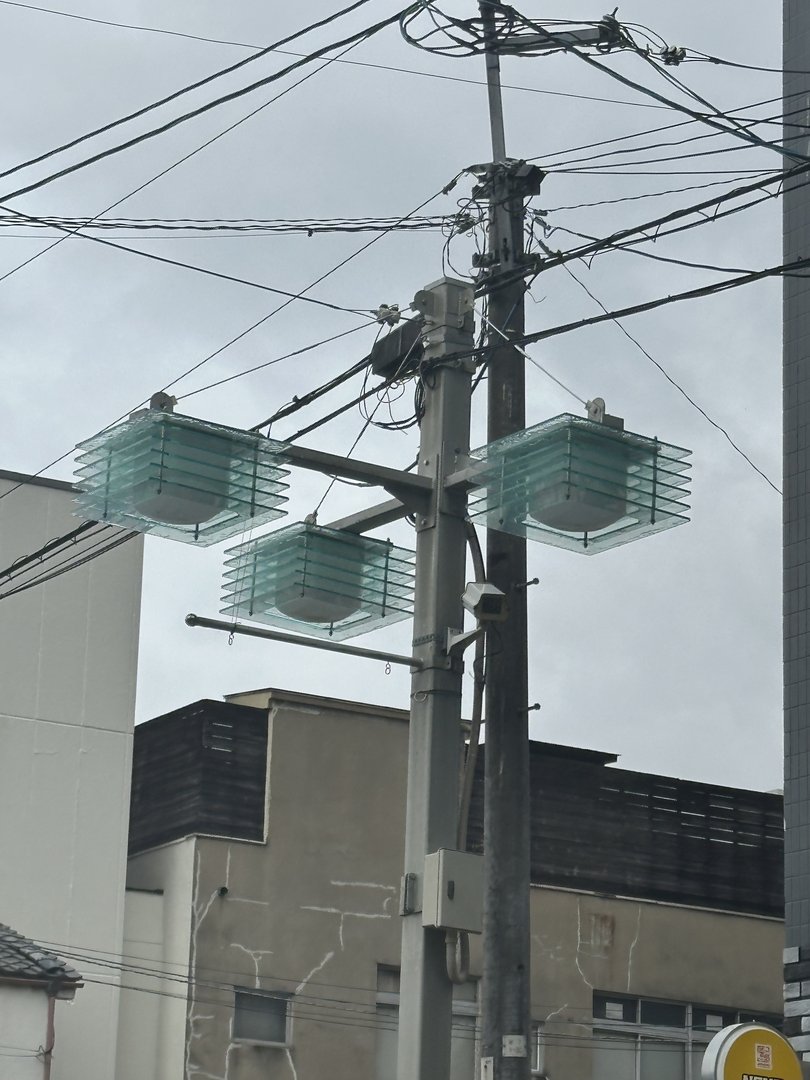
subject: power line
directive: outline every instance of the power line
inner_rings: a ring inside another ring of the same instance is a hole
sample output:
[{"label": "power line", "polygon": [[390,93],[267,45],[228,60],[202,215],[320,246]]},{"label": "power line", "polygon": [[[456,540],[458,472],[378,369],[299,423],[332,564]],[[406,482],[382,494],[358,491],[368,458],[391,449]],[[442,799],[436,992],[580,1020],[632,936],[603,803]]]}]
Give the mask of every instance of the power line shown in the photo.
[{"label": "power line", "polygon": [[809,161],[807,156],[774,143],[764,140],[750,132],[736,128],[728,128],[710,116],[697,112],[689,107],[657,93],[652,89],[630,79],[576,48],[566,39],[555,35],[531,20],[523,17],[524,24],[534,30],[545,34],[568,52],[576,56],[584,62],[623,85],[642,93],[665,105],[717,130],[744,140],[752,145],[771,150],[783,156],[798,161]]},{"label": "power line", "polygon": [[[728,274],[739,274],[753,272],[748,268],[732,267],[710,264],[664,256],[640,249],[630,243],[603,250],[596,254],[606,254],[612,251],[630,254],[671,265],[692,269],[701,269]],[[590,241],[598,241],[597,237],[558,225],[548,228],[546,236],[551,236],[555,232],[561,232],[574,237]],[[752,205],[759,205],[759,201],[738,209],[750,209]],[[681,230],[674,230],[661,234],[665,236],[671,235]],[[542,244],[544,249],[551,255],[556,254],[549,248]],[[640,243],[651,238],[640,237],[635,243]],[[703,221],[702,224],[710,224],[710,221]],[[768,200],[774,196],[767,196]],[[659,237],[653,238],[656,242]]]},{"label": "power line", "polygon": [[[178,382],[200,368],[273,317],[297,297],[292,297],[256,321],[162,387],[163,392],[170,389]],[[388,233],[380,233],[321,275],[301,292],[306,293],[384,237]],[[400,220],[417,214],[427,205],[440,195],[450,193],[462,174],[458,173],[438,191],[422,202]],[[33,477],[39,476],[69,456],[73,452],[71,448],[41,468]],[[0,493],[0,501],[24,486],[24,481],[20,481],[4,492]],[[130,410],[112,422],[111,426],[126,418]],[[327,417],[323,420],[324,424],[333,417]],[[320,425],[316,424],[306,430],[311,430]],[[143,400],[136,408],[147,403]],[[206,388],[199,388],[197,393]]]},{"label": "power line", "polygon": [[130,541],[141,534],[116,528],[115,535],[110,538],[103,537],[74,556],[50,568],[43,565],[39,573],[31,579],[0,593],[0,601],[56,579],[66,573],[83,566],[101,556]]},{"label": "power line", "polygon": [[781,173],[741,186],[723,194],[679,209],[639,225],[618,230],[608,237],[570,252],[562,253],[546,260],[543,265],[529,272],[535,276],[565,262],[593,254],[607,247],[616,247],[620,241],[645,233],[656,234],[661,227],[677,220],[714,209],[715,218],[719,209],[725,203],[751,193],[764,190],[773,185],[781,186],[810,171],[810,163],[797,165]]},{"label": "power line", "polygon": [[[703,134],[688,136],[684,139],[670,140],[645,145],[644,147],[636,147],[608,150],[603,153],[569,161],[560,161],[554,160],[546,167],[551,168],[574,164],[580,161],[591,161],[600,158],[634,154],[641,151],[676,146],[723,137],[724,132],[712,131]],[[565,151],[559,151],[553,154],[538,155],[527,158],[528,161],[544,161],[584,150],[594,149],[677,129],[693,126],[697,121],[690,119],[615,138],[601,140]],[[803,114],[804,110],[793,110],[788,113],[773,114],[768,117],[750,119],[744,122],[753,127],[774,122],[782,122],[789,116]],[[745,107],[750,108],[772,103],[770,99]],[[803,130],[807,130],[806,124],[796,125]]]},{"label": "power line", "polygon": [[[126,29],[210,43],[250,49],[261,49],[258,45],[232,41],[154,27],[94,18],[11,0],[0,0],[1,4],[115,28]],[[522,92],[638,108],[662,110],[667,107],[643,102],[604,98],[600,96],[571,93],[504,83],[501,88]],[[485,81],[416,70],[393,65],[335,58],[333,62],[371,69],[401,73],[426,78],[477,86],[486,86]],[[280,54],[300,57],[306,55],[270,45],[269,49]]]},{"label": "power line", "polygon": [[[272,991],[281,982],[301,986],[301,978],[280,978],[273,973],[258,975],[259,982],[270,983],[270,987],[239,985],[236,980],[256,977],[230,969],[218,969],[228,977],[228,981],[205,981],[193,975],[167,974],[155,968],[120,964],[83,958],[81,953],[60,946],[60,955],[79,963],[87,962],[96,967],[107,968],[112,973],[175,983],[186,988],[181,994],[166,988],[120,983],[121,989],[213,1006],[232,1012],[236,1009],[235,991]],[[337,989],[356,989],[374,996],[368,1003],[351,998],[312,994],[307,983],[300,992],[293,992],[288,1000],[296,1018],[326,1024],[375,1030],[397,1030],[396,1006],[378,1000],[376,989],[371,987],[348,987],[320,982],[316,986],[336,985]],[[627,1033],[620,1029],[613,1031],[598,1030],[601,1019],[592,1016],[592,1010],[571,1008],[571,1012],[582,1014],[586,1027],[598,1029],[587,1032],[545,1032],[543,1020],[533,1021],[544,1044],[574,1047],[598,1047],[603,1051],[613,1049],[625,1051]],[[474,1041],[476,1034],[467,1021],[478,1019],[475,1014],[462,1014],[455,1012],[451,1024],[454,1039]],[[686,1040],[674,1047],[670,1036],[658,1036],[661,1046],[655,1046],[656,1036],[645,1035],[649,1052],[685,1054],[687,1047]],[[82,981],[93,984],[110,985],[101,978],[85,975]],[[582,1028],[584,1021],[566,1018],[555,1023],[568,1023]],[[634,1029],[632,1035],[637,1038],[641,1033]]]},{"label": "power line", "polygon": [[[361,325],[333,335],[270,360],[196,388],[178,396],[177,400],[180,401],[267,368],[288,359],[305,353],[368,328],[369,324],[365,323]],[[294,406],[287,406],[292,412],[303,406],[303,402],[312,399],[314,393],[319,397],[321,392],[326,392],[326,388],[322,388],[294,400]],[[266,424],[260,424],[250,430],[257,430]],[[337,379],[326,386],[338,385]],[[349,371],[357,370],[356,364]],[[367,364],[367,359],[361,363]]]},{"label": "power line", "polygon": [[[89,156],[41,179],[0,196],[4,202],[39,189],[56,180],[138,145],[225,104],[231,102],[279,80],[305,64],[322,57],[329,52],[366,40],[399,19],[398,14],[370,26],[343,39],[316,50],[278,72],[207,102],[167,122],[113,146]],[[61,151],[61,147],[47,156]],[[370,0],[357,0],[359,4]],[[31,163],[16,167],[14,171]]]},{"label": "power line", "polygon": [[[699,268],[701,264],[666,257],[636,250],[638,245],[655,242],[661,239],[713,224],[730,216],[750,210],[775,198],[781,197],[781,191],[771,193],[764,193],[759,198],[739,206],[734,206],[724,210],[718,209],[712,217],[699,217],[695,220],[672,228],[662,229],[655,235],[642,235],[629,239],[623,244],[609,244],[603,245],[597,240],[598,250],[592,253],[592,257],[615,251],[623,251],[660,261]],[[703,268],[722,271],[722,267],[704,266]],[[749,271],[737,270],[728,270],[732,272],[742,273]],[[565,257],[563,263],[570,261]]]},{"label": "power line", "polygon": [[780,497],[781,491],[766,474],[735,441],[725,427],[711,417],[706,411],[670,374],[659,361],[654,358],[649,352],[622,324],[618,316],[612,315],[604,304],[599,300],[582,280],[566,265],[565,269],[568,274],[603,312],[611,317],[613,322],[624,335],[656,368],[667,380],[708,423],[723,435],[733,449]]},{"label": "power line", "polygon": [[782,75],[793,75],[810,76],[810,71],[793,69],[775,68],[747,64],[724,59],[692,49],[687,49],[688,53],[695,54],[695,59],[690,56],[685,57],[686,62],[706,62],[717,65],[745,70]]},{"label": "power line", "polygon": [[431,230],[452,226],[458,218],[456,214],[419,216],[410,220],[399,217],[351,217],[287,219],[244,218],[240,219],[142,218],[113,218],[50,216],[42,216],[32,221],[12,210],[8,214],[0,215],[0,229],[22,226],[37,230],[48,228],[59,229],[92,229],[98,231],[131,231],[182,233],[189,232],[212,233],[300,234],[333,233],[349,233],[369,231],[408,231]]},{"label": "power line", "polygon": [[[281,46],[335,21],[369,2],[369,0],[356,0],[352,4],[279,40],[272,45],[261,48],[253,55],[217,71],[206,77],[186,86],[163,98],[92,131],[4,171],[0,172],[1,179],[45,160],[132,120],[140,117],[220,78],[236,71],[276,50]],[[49,9],[41,8],[36,10],[50,11],[50,13],[66,15],[66,13],[54,12]],[[27,7],[32,5],[16,3],[12,6]],[[9,5],[12,0],[0,0]]]},{"label": "power line", "polygon": [[[810,269],[810,258],[803,258],[788,264],[783,264],[747,274],[722,282],[716,283],[608,312],[510,339],[511,345],[525,345],[554,337],[606,321],[642,313],[685,300],[697,299],[711,296],[769,278],[793,274],[801,270]],[[458,358],[481,355],[487,352],[486,348],[476,349],[457,354]]]},{"label": "power line", "polygon": [[542,211],[543,214],[548,214],[581,209],[586,209],[663,197],[674,194],[678,194],[721,186],[727,186],[746,179],[738,174],[730,179],[669,189],[659,192],[650,192],[639,195],[628,196],[561,206]]},{"label": "power line", "polygon": [[[112,249],[125,252],[166,265],[186,269],[221,280],[244,285],[294,300],[299,299],[305,302],[337,311],[361,315],[368,314],[364,311],[356,308],[351,308],[306,296],[301,292],[292,292],[204,267],[137,249],[100,237],[70,230],[57,224],[56,228],[80,239],[99,244]],[[29,220],[38,221],[33,215],[20,214]],[[0,203],[0,209],[9,212],[10,208]],[[374,318],[369,312],[369,320]]]},{"label": "power line", "polygon": [[780,176],[782,170],[758,169],[753,168],[733,170],[727,169],[691,170],[646,170],[632,169],[622,170],[617,168],[597,167],[591,169],[586,168],[564,168],[555,171],[559,174],[566,175],[599,176],[625,176],[629,175],[646,176],[717,176],[721,175]]},{"label": "power line", "polygon": [[[695,299],[709,296],[774,276],[791,273],[810,267],[810,258],[754,272],[726,281],[612,311],[604,309],[602,314],[549,328],[511,340],[511,344],[524,345],[543,340],[609,320],[614,321],[632,315],[641,313],[684,300]],[[353,402],[296,434],[293,438],[321,426],[334,416],[352,406]],[[50,577],[44,577],[24,587],[31,587],[73,568],[69,566],[63,569],[59,567]],[[488,347],[474,349],[459,355],[464,357],[484,355],[489,351]],[[743,453],[733,442],[728,434],[704,412],[706,419],[723,432],[738,452]],[[767,480],[768,478],[747,458],[752,467]],[[75,565],[82,565],[95,555],[91,554]],[[135,534],[127,534],[118,542],[123,543]],[[380,388],[375,388],[364,395],[368,397]],[[11,594],[6,592],[0,599]],[[653,363],[658,363],[649,357]],[[691,402],[699,409],[695,402]]]},{"label": "power line", "polygon": [[[95,215],[90,221],[94,221],[142,191],[241,125],[329,65],[333,61],[329,59],[321,66],[308,73],[281,92],[237,120],[139,185]],[[44,249],[15,266],[0,277],[0,283],[64,242],[69,236],[79,234],[81,227],[70,231]],[[351,45],[339,55],[344,55],[355,45]]]}]

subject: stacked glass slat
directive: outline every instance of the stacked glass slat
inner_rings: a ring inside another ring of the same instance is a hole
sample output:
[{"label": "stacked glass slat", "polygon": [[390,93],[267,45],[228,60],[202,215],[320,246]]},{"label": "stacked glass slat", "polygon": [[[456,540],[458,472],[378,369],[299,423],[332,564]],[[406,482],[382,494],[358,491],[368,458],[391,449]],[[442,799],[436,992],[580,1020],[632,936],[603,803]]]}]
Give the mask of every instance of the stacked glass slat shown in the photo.
[{"label": "stacked glass slat", "polygon": [[413,616],[414,552],[383,541],[301,522],[227,551],[222,613],[235,618],[242,618],[334,640],[346,639]]},{"label": "stacked glass slat", "polygon": [[141,532],[206,546],[282,517],[289,470],[279,463],[283,445],[253,433],[155,409],[147,409],[131,415],[128,420],[79,444],[77,514],[84,518],[114,523]]},{"label": "stacked glass slat", "polygon": [[691,451],[570,414],[563,414],[541,424],[496,441],[471,453],[472,460],[481,462],[469,500],[469,517],[486,527],[588,554],[605,550],[688,521],[686,514],[690,465],[685,460]]}]

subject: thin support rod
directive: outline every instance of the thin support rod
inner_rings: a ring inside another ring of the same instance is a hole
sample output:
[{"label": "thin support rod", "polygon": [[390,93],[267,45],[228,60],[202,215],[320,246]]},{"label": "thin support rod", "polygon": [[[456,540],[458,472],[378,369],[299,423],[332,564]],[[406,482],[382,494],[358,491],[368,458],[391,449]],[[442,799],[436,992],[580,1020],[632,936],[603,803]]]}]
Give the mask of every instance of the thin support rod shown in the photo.
[{"label": "thin support rod", "polygon": [[415,657],[374,650],[318,639],[308,638],[277,631],[198,616],[194,613],[186,615],[185,622],[189,627],[199,627],[223,631],[229,633],[292,644],[369,659],[406,666],[414,670],[422,670],[423,662]]},{"label": "thin support rod", "polygon": [[486,43],[486,68],[488,100],[494,164],[504,163],[506,159],[505,132],[500,72],[500,63],[494,14],[491,3],[481,0],[480,7]]}]

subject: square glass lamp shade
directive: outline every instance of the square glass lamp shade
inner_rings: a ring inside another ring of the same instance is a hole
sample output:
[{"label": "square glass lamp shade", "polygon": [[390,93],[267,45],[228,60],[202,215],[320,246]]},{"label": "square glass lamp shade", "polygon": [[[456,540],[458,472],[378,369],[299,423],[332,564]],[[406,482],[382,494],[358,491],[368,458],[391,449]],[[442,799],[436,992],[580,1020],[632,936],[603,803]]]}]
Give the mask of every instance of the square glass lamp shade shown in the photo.
[{"label": "square glass lamp shade", "polygon": [[154,409],[146,409],[79,445],[77,515],[120,525],[136,531],[207,546],[284,515],[287,469],[278,463],[282,445],[252,433]]},{"label": "square glass lamp shade", "polygon": [[222,613],[235,618],[242,618],[333,640],[352,637],[413,616],[414,553],[383,541],[301,522],[227,551]]},{"label": "square glass lamp shade", "polygon": [[481,461],[481,471],[475,475],[480,485],[470,493],[469,518],[490,528],[587,554],[603,551],[688,521],[686,497],[690,466],[685,460],[691,451],[570,414],[564,414],[471,452],[473,460]]}]

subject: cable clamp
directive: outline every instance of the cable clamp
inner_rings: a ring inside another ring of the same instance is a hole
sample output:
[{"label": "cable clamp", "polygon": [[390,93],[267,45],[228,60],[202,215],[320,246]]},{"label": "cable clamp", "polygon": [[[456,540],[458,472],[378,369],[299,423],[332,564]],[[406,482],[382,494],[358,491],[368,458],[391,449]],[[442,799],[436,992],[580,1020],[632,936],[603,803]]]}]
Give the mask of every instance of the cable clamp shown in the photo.
[{"label": "cable clamp", "polygon": [[661,59],[666,66],[676,66],[686,59],[686,49],[681,47],[671,46],[661,50],[660,55]]},{"label": "cable clamp", "polygon": [[381,304],[373,313],[378,323],[382,325],[395,326],[400,320],[401,316],[401,312],[398,304]]}]

